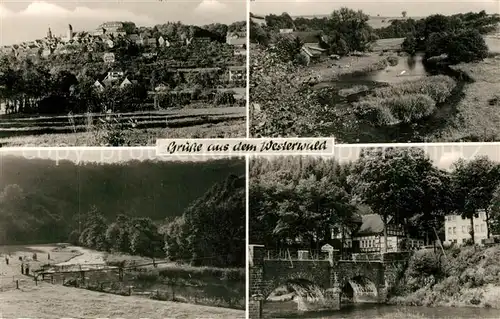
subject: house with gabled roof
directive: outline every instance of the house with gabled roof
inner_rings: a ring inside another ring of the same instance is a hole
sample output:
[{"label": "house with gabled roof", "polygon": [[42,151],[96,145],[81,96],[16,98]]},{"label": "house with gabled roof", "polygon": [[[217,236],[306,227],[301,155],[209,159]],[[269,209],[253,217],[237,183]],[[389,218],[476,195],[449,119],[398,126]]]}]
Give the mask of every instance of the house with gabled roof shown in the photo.
[{"label": "house with gabled roof", "polygon": [[313,60],[319,59],[322,55],[326,54],[327,48],[328,39],[324,36],[322,31],[306,31],[304,32],[292,32],[286,33],[283,35],[295,39],[299,39],[303,44],[301,50],[301,54],[307,59],[308,63]]},{"label": "house with gabled roof", "polygon": [[137,80],[129,80],[126,76],[119,86],[122,89],[127,87],[131,85],[135,85],[139,83],[138,82]]},{"label": "house with gabled roof", "polygon": [[226,36],[226,43],[235,47],[241,47],[239,48],[246,46],[246,40],[247,35],[246,32],[228,32]]},{"label": "house with gabled roof", "polygon": [[[343,236],[343,247],[354,252],[365,252],[376,253],[384,251],[384,223],[381,216],[373,213],[369,207],[363,205],[359,207],[361,213],[354,221],[353,226],[349,229],[344,228],[332,227],[332,239],[340,240]],[[403,225],[398,223],[390,216],[386,224],[388,252],[395,252],[407,249],[424,247],[424,240],[420,239],[411,238],[406,233]]]}]

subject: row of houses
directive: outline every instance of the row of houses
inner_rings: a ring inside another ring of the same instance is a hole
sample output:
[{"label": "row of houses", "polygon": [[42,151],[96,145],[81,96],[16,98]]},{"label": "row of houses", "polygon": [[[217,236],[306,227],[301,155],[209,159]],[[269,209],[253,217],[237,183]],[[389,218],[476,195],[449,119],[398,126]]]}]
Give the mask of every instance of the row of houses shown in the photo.
[{"label": "row of houses", "polygon": [[[344,229],[332,228],[332,241],[342,241],[340,244],[344,249],[356,252],[376,253],[384,250],[384,224],[380,215],[374,214],[366,214],[361,216],[356,222],[356,226],[352,229]],[[403,250],[422,248],[427,244],[423,238],[410,238],[402,225],[398,224],[390,217],[386,225],[387,238],[387,247],[389,252],[395,252]],[[471,240],[471,220],[456,214],[451,214],[444,217],[445,235],[444,244],[460,246],[465,244]],[[488,242],[488,235],[485,211],[479,211],[477,215],[473,218],[474,236],[474,242],[481,245]]]},{"label": "row of houses", "polygon": [[[122,89],[133,84],[137,84],[137,81],[128,77],[122,70],[110,70],[103,78],[95,80],[94,87],[100,91],[103,91],[107,87],[116,87]],[[231,66],[227,68],[226,78],[227,83],[234,85],[246,85],[246,66]],[[182,73],[203,72],[219,72],[223,70],[220,68],[189,68],[185,69],[172,69],[172,72]],[[155,87],[155,91],[164,91],[169,88],[166,84],[161,83]]]},{"label": "row of houses", "polygon": [[[0,49],[3,54],[12,54],[19,58],[40,56],[45,57],[54,54],[65,54],[75,51],[80,51],[85,47],[86,51],[91,52],[96,51],[99,47],[112,48],[116,46],[117,41],[124,40],[128,42],[134,43],[139,46],[155,48],[169,47],[174,43],[184,45],[190,45],[196,43],[213,41],[210,37],[193,35],[192,37],[183,36],[179,39],[170,39],[162,35],[156,37],[152,36],[150,32],[145,31],[137,33],[127,33],[124,29],[136,30],[135,24],[124,22],[107,22],[100,25],[96,31],[92,32],[81,31],[75,33],[70,23],[65,36],[54,36],[49,27],[46,38],[10,45],[4,46]],[[234,47],[234,52],[237,56],[246,54],[246,32],[228,32],[226,36],[226,43]]]},{"label": "row of houses", "polygon": [[[366,214],[359,217],[355,222],[354,228],[350,229],[344,229],[332,228],[331,238],[333,242],[337,242],[337,248],[339,243],[343,249],[353,252],[358,252],[375,253],[383,251],[385,246],[384,231],[384,223],[380,215],[376,214]],[[410,238],[406,233],[402,225],[397,224],[393,218],[389,218],[386,226],[387,238],[387,252],[395,252],[410,249],[417,249],[422,247],[426,244],[423,239],[415,238]]]}]

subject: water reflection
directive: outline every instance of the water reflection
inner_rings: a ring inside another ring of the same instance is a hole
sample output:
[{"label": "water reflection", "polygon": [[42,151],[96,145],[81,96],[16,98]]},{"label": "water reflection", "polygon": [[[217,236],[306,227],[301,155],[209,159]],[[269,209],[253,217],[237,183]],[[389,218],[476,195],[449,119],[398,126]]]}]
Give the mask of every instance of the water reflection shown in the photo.
[{"label": "water reflection", "polygon": [[296,312],[296,303],[290,302],[283,302],[279,303],[266,303],[264,309],[264,318],[287,318],[344,319],[360,319],[395,318],[399,319],[416,317],[438,319],[459,319],[482,318],[500,318],[500,310],[496,309],[474,308],[427,307],[413,307],[367,304],[359,304],[346,306],[341,309],[343,310],[335,311],[309,312]]},{"label": "water reflection", "polygon": [[409,80],[413,80],[427,76],[431,74],[426,68],[423,62],[423,54],[421,53],[414,56],[408,56],[398,57],[398,64],[393,66],[389,66],[382,70],[371,72],[358,78],[361,80],[389,83],[397,83]]}]

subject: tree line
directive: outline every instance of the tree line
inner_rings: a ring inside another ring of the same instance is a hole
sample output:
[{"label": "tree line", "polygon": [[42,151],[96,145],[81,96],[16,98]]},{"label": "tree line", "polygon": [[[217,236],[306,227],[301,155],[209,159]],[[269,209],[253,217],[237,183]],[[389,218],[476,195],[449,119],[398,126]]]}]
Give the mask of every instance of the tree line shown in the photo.
[{"label": "tree line", "polygon": [[453,64],[457,64],[463,62],[467,63],[482,60],[488,56],[488,47],[483,36],[495,30],[500,22],[500,14],[488,15],[484,10],[478,13],[471,12],[467,13],[448,16],[438,14],[429,16],[423,19],[417,21],[410,19],[404,21],[394,22],[392,25],[381,31],[383,36],[386,32],[405,38],[402,47],[403,51],[413,54],[418,51],[425,52],[426,58],[443,55],[446,55],[447,61]]},{"label": "tree line", "polygon": [[216,184],[202,196],[191,204],[181,216],[155,223],[150,217],[134,217],[121,214],[117,216],[115,220],[108,222],[104,215],[94,207],[84,215],[70,235],[69,240],[73,244],[103,251],[119,252],[155,258],[167,258],[173,261],[200,266],[229,267],[245,267],[245,177],[231,175],[224,181]]},{"label": "tree line", "polygon": [[321,31],[321,40],[317,40],[329,54],[336,54],[342,56],[355,52],[365,52],[371,50],[371,46],[376,39],[397,38],[405,38],[402,48],[403,51],[413,54],[418,51],[426,53],[427,57],[446,54],[450,63],[470,62],[484,59],[488,53],[488,48],[482,36],[495,30],[500,20],[500,14],[489,15],[484,11],[476,13],[472,12],[448,16],[437,14],[418,20],[410,18],[406,19],[394,19],[389,26],[376,29],[369,24],[370,17],[365,13],[346,8],[342,8],[332,12],[329,17],[308,19],[302,18],[294,19],[286,13],[266,16],[266,26],[261,26],[252,21],[250,25],[250,37],[252,42],[267,46],[271,43],[275,43],[285,62],[292,61],[303,63],[298,55],[303,43],[286,35],[279,34],[279,29],[293,29],[297,31]]},{"label": "tree line", "polygon": [[[457,214],[469,219],[471,224],[470,233],[474,242],[474,218],[482,210],[486,212],[487,237],[500,232],[500,164],[482,156],[469,160],[461,159],[455,162],[449,170],[440,169],[434,165],[422,148],[374,148],[362,150],[358,159],[349,163],[339,162],[335,159],[324,159],[305,157],[293,157],[270,159],[259,158],[252,161],[250,168],[250,242],[280,248],[294,246],[315,249],[330,241],[332,228],[344,228],[353,231],[360,215],[372,212],[380,215],[385,226],[390,218],[403,226],[408,236],[435,241],[435,230],[439,233],[440,239],[444,239],[444,215]],[[387,250],[387,232],[384,226],[384,246]]]},{"label": "tree line", "polygon": [[[215,184],[221,182],[229,174],[240,175],[244,173],[245,163],[240,159],[220,160],[201,162],[151,161],[131,161],[111,164],[95,163],[76,164],[70,161],[35,160],[14,156],[1,156],[3,172],[0,182],[0,240],[5,244],[41,244],[67,241],[71,232],[80,227],[85,215],[93,206],[109,222],[113,221],[120,215],[149,218],[156,222],[181,216],[188,207]],[[185,181],[197,181],[192,183]]]},{"label": "tree line", "polygon": [[355,51],[359,51],[363,52],[369,49],[372,42],[376,40],[375,32],[368,22],[370,17],[361,11],[352,10],[344,7],[331,13],[329,17],[320,19],[293,19],[286,12],[279,16],[275,15],[266,16],[266,26],[261,26],[251,20],[250,27],[250,41],[267,47],[270,43],[289,42],[288,46],[292,48],[290,52],[299,50],[303,43],[290,38],[289,36],[280,34],[278,30],[291,28],[297,31],[320,31],[318,42],[326,49],[329,54],[333,54],[346,55]]}]

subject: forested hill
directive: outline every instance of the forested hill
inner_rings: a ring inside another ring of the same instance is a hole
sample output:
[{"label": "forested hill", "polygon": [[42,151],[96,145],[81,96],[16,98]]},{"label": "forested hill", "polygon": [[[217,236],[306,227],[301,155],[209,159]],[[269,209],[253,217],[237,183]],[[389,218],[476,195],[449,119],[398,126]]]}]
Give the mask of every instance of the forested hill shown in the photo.
[{"label": "forested hill", "polygon": [[220,160],[204,162],[191,162],[135,161],[118,164],[109,164],[89,163],[78,165],[70,161],[34,160],[11,156],[2,156],[0,160],[0,241],[4,243],[16,243],[62,240],[67,239],[68,231],[77,223],[79,211],[84,215],[94,206],[108,220],[113,220],[119,213],[137,217],[147,217],[157,221],[180,216],[196,200],[207,192],[214,184],[225,180],[231,174],[242,176],[245,168],[244,160]]}]

